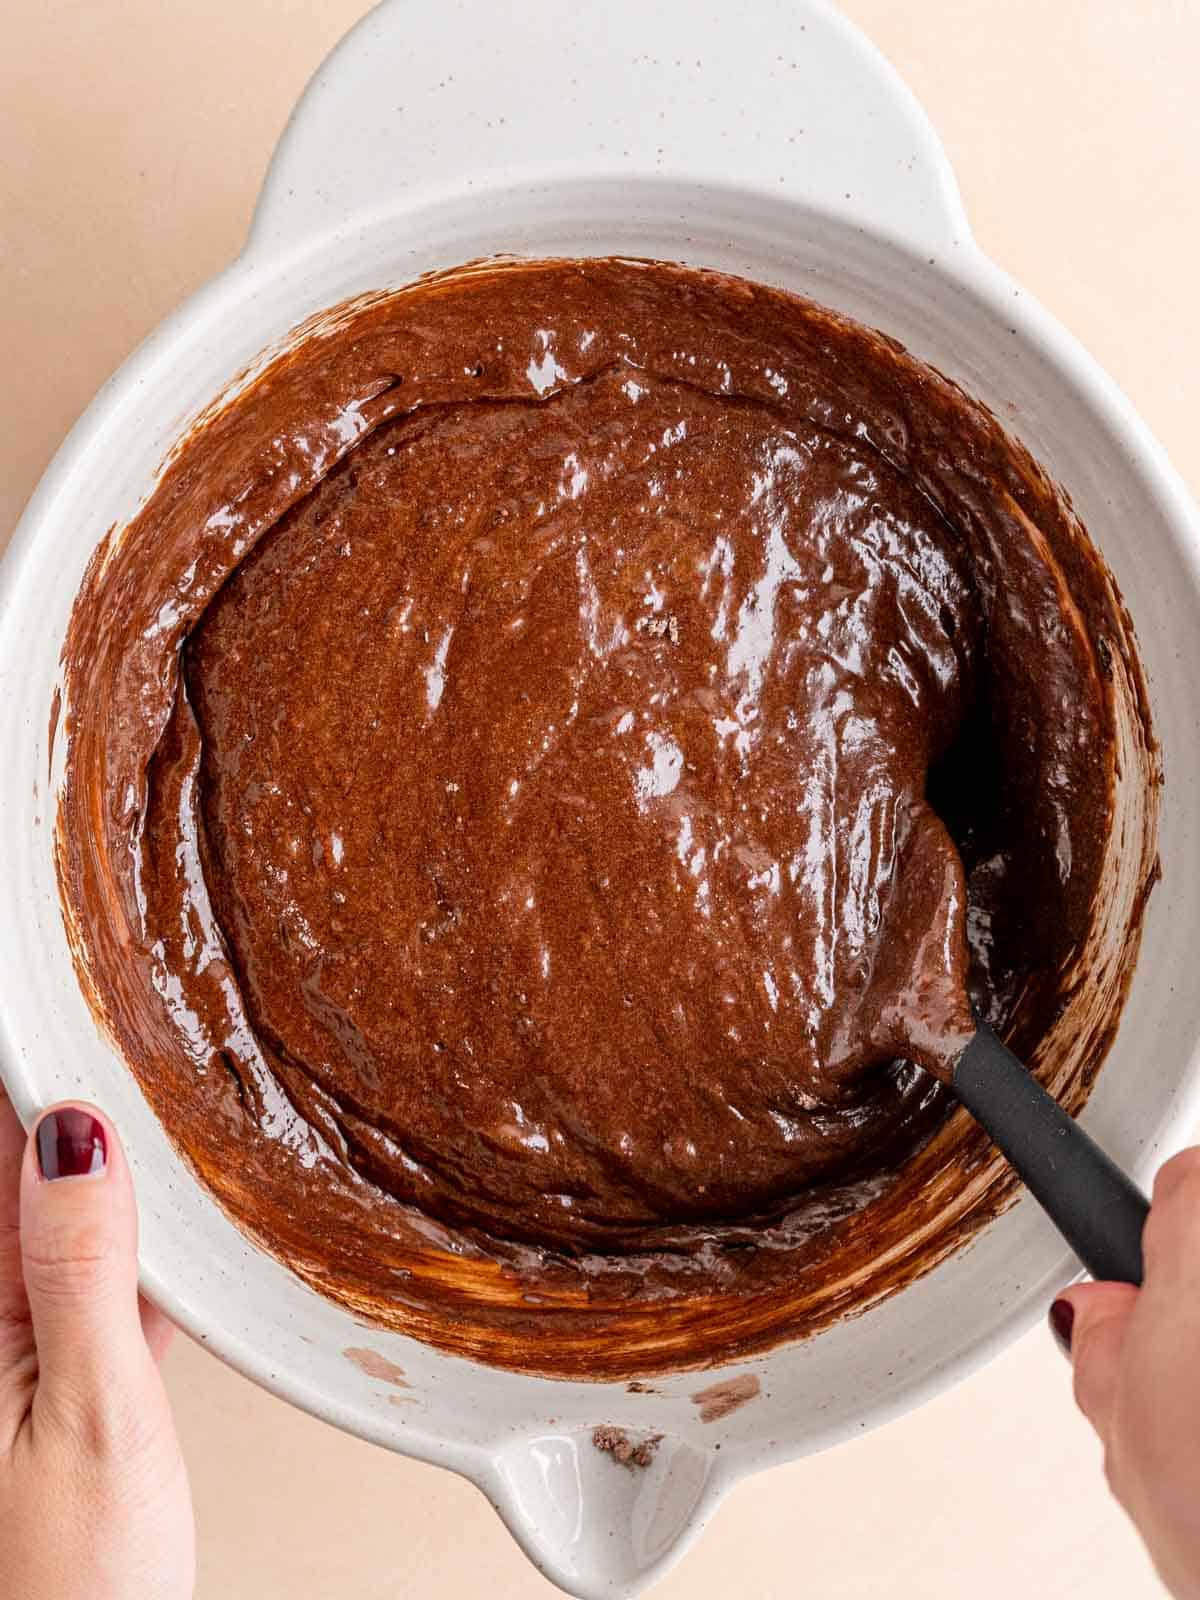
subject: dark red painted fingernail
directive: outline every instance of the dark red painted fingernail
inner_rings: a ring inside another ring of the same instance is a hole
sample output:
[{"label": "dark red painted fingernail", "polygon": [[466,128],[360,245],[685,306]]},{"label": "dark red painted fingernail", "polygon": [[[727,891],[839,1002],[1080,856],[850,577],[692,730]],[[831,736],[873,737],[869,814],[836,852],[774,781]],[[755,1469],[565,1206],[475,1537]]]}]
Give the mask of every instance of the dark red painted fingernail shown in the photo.
[{"label": "dark red painted fingernail", "polygon": [[1065,1356],[1070,1357],[1073,1324],[1075,1315],[1073,1305],[1065,1299],[1057,1299],[1052,1304],[1049,1314],[1050,1327],[1057,1343]]},{"label": "dark red painted fingernail", "polygon": [[47,1114],[38,1125],[36,1133],[36,1149],[41,1175],[47,1180],[100,1174],[107,1164],[107,1142],[104,1126],[93,1114],[80,1108],[64,1107]]}]

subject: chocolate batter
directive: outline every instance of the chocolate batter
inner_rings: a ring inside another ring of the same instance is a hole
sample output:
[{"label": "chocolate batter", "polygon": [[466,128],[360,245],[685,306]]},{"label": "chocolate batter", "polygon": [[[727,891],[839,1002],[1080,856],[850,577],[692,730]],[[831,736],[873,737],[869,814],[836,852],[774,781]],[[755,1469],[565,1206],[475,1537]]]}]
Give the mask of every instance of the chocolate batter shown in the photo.
[{"label": "chocolate batter", "polygon": [[[1130,631],[1107,574],[1062,497],[985,411],[884,337],[776,290],[660,264],[596,260],[472,267],[333,312],[191,433],[137,520],[92,562],[67,650],[71,740],[59,833],[62,894],[86,987],[176,1142],[237,1219],[317,1286],[381,1320],[484,1358],[550,1370],[616,1372],[713,1358],[804,1330],[924,1269],[1008,1195],[997,1169],[963,1201],[985,1149],[936,1083],[972,1029],[971,1001],[1031,1059],[1076,997],[1112,834],[1115,761],[1114,661],[1139,685]],[[1132,915],[1124,965],[1092,1012],[1098,1049],[1074,1077],[1082,1097],[1115,1021],[1137,931]]]}]

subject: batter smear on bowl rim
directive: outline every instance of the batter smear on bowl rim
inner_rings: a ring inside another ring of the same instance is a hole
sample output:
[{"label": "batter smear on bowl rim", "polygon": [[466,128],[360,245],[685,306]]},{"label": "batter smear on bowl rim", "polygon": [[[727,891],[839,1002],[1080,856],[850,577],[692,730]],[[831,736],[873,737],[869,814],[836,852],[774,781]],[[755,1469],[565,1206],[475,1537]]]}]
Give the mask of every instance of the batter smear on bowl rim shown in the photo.
[{"label": "batter smear on bowl rim", "polygon": [[[1153,792],[1154,749],[1131,628],[1109,574],[1059,489],[982,407],[886,337],[782,291],[667,264],[597,260],[477,264],[330,311],[193,428],[135,521],[95,555],[65,647],[69,742],[58,834],[61,888],[81,981],[176,1144],[235,1219],[309,1281],[357,1311],[461,1353],[536,1370],[603,1376],[723,1359],[819,1328],[926,1271],[1011,1198],[1012,1177],[932,1076],[972,1031],[972,1002],[1077,1110],[1115,1030],[1155,859],[1153,803],[1117,838],[1117,746]],[[1110,893],[1116,854],[1134,862],[1135,893]]]}]

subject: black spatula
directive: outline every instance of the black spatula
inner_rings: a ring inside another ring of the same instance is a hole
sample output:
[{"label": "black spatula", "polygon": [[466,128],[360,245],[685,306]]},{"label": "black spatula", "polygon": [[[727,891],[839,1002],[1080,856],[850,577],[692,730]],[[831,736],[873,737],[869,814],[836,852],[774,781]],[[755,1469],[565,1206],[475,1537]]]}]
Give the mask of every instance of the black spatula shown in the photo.
[{"label": "black spatula", "polygon": [[1094,1279],[1142,1284],[1142,1230],[1150,1207],[1142,1192],[1058,1104],[988,1026],[981,1024],[955,1064],[951,1084],[957,1096],[996,1142]]}]

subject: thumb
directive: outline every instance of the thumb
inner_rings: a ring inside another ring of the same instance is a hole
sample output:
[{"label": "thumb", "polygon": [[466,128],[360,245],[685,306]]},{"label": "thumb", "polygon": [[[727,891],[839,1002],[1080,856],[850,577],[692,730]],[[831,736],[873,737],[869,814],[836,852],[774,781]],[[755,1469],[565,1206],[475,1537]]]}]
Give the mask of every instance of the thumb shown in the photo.
[{"label": "thumb", "polygon": [[139,1317],[136,1252],[137,1228],[132,1181],[114,1128],[101,1113],[90,1106],[71,1104],[54,1107],[42,1116],[27,1146],[22,1170],[20,1220],[22,1268],[38,1357],[37,1408],[74,1427],[101,1430],[138,1390],[152,1364]]},{"label": "thumb", "polygon": [[1052,1309],[1052,1319],[1057,1327],[1065,1320],[1058,1307],[1069,1306],[1069,1346],[1074,1375],[1074,1392],[1078,1406],[1103,1441],[1107,1443],[1123,1345],[1130,1315],[1138,1299],[1138,1290],[1127,1284],[1103,1282],[1079,1284],[1062,1292]]}]

